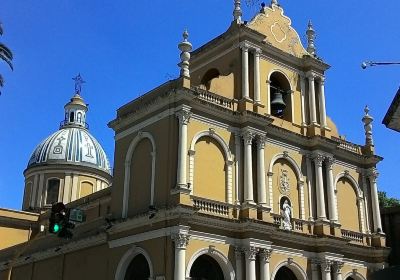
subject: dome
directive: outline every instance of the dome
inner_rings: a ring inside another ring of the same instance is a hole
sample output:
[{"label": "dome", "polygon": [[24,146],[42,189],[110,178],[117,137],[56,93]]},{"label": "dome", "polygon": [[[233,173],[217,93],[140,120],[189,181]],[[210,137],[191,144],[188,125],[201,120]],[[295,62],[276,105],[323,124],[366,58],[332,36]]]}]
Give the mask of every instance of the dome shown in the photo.
[{"label": "dome", "polygon": [[27,168],[44,164],[74,164],[90,166],[104,171],[111,174],[109,162],[103,149],[96,139],[90,134],[86,128],[82,127],[77,127],[65,126],[42,141],[35,149],[30,158]]}]

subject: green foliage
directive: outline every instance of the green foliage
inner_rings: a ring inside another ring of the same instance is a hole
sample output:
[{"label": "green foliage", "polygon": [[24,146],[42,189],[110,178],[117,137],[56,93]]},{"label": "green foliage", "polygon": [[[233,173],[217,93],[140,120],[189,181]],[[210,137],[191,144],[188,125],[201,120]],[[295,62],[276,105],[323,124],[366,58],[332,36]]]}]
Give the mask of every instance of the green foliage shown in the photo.
[{"label": "green foliage", "polygon": [[[13,60],[13,55],[10,49],[4,44],[0,42],[0,60],[1,60],[8,64],[8,65],[13,71],[12,58]],[[0,88],[3,87],[4,83],[4,80],[1,74],[0,75]],[[0,36],[4,35],[3,34],[3,29],[0,22]],[[1,95],[1,90],[0,93]]]},{"label": "green foliage", "polygon": [[386,192],[382,191],[379,191],[378,193],[379,203],[381,208],[384,208],[396,206],[400,206],[400,200],[395,198],[387,197],[387,196]]}]

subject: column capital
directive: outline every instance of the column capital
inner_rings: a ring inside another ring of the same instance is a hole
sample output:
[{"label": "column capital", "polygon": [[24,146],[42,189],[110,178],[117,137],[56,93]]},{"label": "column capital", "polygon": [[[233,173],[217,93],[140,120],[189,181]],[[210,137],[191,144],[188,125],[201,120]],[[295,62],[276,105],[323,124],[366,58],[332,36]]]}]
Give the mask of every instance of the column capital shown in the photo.
[{"label": "column capital", "polygon": [[326,78],[323,76],[319,76],[319,81],[322,86],[324,86]]},{"label": "column capital", "polygon": [[273,250],[271,249],[261,248],[259,251],[259,256],[261,261],[268,262],[269,262],[271,257],[272,253]]},{"label": "column capital", "polygon": [[262,54],[262,50],[259,48],[255,48],[254,50],[254,54],[257,58],[258,57]]},{"label": "column capital", "polygon": [[258,251],[256,247],[252,246],[249,247],[245,249],[245,254],[246,258],[248,258],[250,260],[255,260],[256,258],[257,251]]},{"label": "column capital", "polygon": [[371,168],[367,170],[366,175],[371,179],[369,180],[376,181],[379,175],[379,173],[376,168]]},{"label": "column capital", "polygon": [[312,155],[312,158],[314,162],[318,167],[322,167],[322,162],[324,161],[325,157],[321,154],[316,153]]},{"label": "column capital", "polygon": [[254,139],[255,135],[255,133],[249,130],[245,130],[247,131],[242,132],[242,134],[241,134],[245,142],[245,144],[250,145],[252,144],[252,140]]},{"label": "column capital", "polygon": [[248,51],[250,47],[250,46],[251,45],[246,42],[241,42],[239,45],[240,49],[242,49],[242,51]]},{"label": "column capital", "polygon": [[180,249],[186,249],[187,246],[190,238],[190,235],[183,233],[177,233],[172,235],[172,240],[173,240],[175,244],[175,248]]},{"label": "column capital", "polygon": [[344,265],[344,262],[340,261],[336,261],[334,262],[332,267],[334,272],[338,274],[342,272],[343,271],[341,271]]},{"label": "column capital", "polygon": [[317,259],[312,259],[311,262],[311,267],[313,271],[317,271],[318,269],[318,265],[319,267],[320,261]]},{"label": "column capital", "polygon": [[331,268],[332,262],[331,260],[321,260],[320,264],[321,266],[321,270],[327,273],[330,272],[331,272]]},{"label": "column capital", "polygon": [[306,75],[306,76],[308,79],[313,81],[317,76],[315,73],[311,72],[307,72]]},{"label": "column capital", "polygon": [[326,165],[328,169],[332,169],[333,166],[336,160],[335,159],[333,156],[327,156],[325,159]]},{"label": "column capital", "polygon": [[187,125],[189,122],[192,115],[192,112],[191,114],[190,109],[183,109],[179,111],[175,113],[175,114],[178,119],[180,124]]},{"label": "column capital", "polygon": [[235,255],[237,258],[242,256],[244,249],[241,247],[236,246],[235,249]]},{"label": "column capital", "polygon": [[256,137],[257,145],[258,143],[259,148],[265,148],[266,135],[260,134],[259,133]]}]

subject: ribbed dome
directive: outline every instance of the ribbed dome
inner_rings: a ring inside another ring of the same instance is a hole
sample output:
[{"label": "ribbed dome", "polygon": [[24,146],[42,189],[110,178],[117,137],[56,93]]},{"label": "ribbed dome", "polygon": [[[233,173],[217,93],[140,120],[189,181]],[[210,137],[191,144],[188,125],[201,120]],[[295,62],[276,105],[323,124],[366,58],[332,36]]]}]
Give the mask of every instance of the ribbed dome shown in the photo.
[{"label": "ribbed dome", "polygon": [[65,126],[48,137],[38,145],[31,156],[28,164],[28,168],[38,165],[47,164],[79,164],[86,165],[100,169],[110,174],[111,174],[110,169],[109,162],[103,149],[94,137],[83,127],[77,127]]}]

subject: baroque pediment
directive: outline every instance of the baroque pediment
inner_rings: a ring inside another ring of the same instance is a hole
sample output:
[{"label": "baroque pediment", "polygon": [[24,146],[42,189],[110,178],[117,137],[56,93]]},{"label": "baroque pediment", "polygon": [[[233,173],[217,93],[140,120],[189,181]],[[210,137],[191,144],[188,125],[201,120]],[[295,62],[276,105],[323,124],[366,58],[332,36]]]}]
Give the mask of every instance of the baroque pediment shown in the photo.
[{"label": "baroque pediment", "polygon": [[289,53],[297,57],[301,57],[308,54],[301,42],[299,35],[296,31],[291,25],[291,19],[284,15],[283,9],[280,6],[272,4],[271,7],[263,7],[261,11],[247,24],[247,28],[248,27],[266,36],[265,42],[274,46],[280,49],[285,52]]}]

